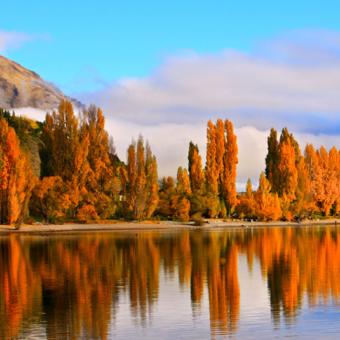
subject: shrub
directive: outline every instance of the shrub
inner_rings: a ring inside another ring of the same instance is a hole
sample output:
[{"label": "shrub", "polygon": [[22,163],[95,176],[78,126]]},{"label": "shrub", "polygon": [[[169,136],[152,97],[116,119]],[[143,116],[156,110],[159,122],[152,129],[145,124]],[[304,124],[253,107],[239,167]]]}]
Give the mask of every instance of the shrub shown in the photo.
[{"label": "shrub", "polygon": [[90,221],[97,220],[98,218],[98,216],[94,206],[89,204],[86,204],[79,209],[77,213],[77,218],[80,222],[85,223],[89,222]]},{"label": "shrub", "polygon": [[204,219],[203,219],[201,214],[197,213],[192,216],[192,221],[194,222],[194,226],[203,226],[205,223]]}]

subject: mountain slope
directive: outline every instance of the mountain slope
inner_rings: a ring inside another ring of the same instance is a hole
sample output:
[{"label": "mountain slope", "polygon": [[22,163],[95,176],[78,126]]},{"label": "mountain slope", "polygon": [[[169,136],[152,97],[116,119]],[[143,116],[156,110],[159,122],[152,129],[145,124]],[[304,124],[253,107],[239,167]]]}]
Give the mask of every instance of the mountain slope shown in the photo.
[{"label": "mountain slope", "polygon": [[76,106],[81,107],[81,103],[73,99],[67,97],[58,89],[53,85],[43,80],[39,75],[8,59],[0,55],[0,107],[6,109],[24,107],[31,107],[46,110],[54,109],[58,106],[61,99],[66,98],[72,101]]}]

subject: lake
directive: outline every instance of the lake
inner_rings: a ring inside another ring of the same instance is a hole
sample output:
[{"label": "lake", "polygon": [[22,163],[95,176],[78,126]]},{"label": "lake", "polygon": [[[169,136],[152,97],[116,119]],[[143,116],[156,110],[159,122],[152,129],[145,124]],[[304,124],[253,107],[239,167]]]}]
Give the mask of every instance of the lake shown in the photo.
[{"label": "lake", "polygon": [[286,337],[312,339],[340,337],[340,228],[314,226],[291,228],[249,228],[242,230],[200,230],[81,233],[38,236],[21,234],[0,237],[0,339],[185,339],[229,338],[242,339],[268,339]]}]

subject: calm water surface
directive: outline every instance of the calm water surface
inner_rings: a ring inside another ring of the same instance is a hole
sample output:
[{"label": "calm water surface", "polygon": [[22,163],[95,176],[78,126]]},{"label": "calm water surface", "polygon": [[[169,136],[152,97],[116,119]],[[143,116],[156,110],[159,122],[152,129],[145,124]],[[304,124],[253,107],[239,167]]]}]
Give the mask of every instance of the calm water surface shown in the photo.
[{"label": "calm water surface", "polygon": [[311,339],[340,339],[340,229],[333,227],[301,227],[297,228],[281,228],[211,231],[201,231],[106,233],[92,233],[68,235],[34,236],[16,235],[0,237],[0,339],[175,339],[205,339],[209,338],[266,339],[289,337]]}]

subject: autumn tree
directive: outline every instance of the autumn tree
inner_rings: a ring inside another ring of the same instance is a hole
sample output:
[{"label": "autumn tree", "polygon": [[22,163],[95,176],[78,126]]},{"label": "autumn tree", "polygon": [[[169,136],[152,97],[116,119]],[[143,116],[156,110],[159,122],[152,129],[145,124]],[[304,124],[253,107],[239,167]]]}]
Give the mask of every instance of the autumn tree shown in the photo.
[{"label": "autumn tree", "polygon": [[145,153],[144,142],[142,136],[140,136],[137,142],[136,163],[136,177],[135,186],[136,200],[135,205],[133,211],[133,215],[135,219],[142,219],[143,217],[146,206],[146,184],[145,161]]},{"label": "autumn tree", "polygon": [[261,173],[259,181],[259,186],[257,192],[255,193],[256,211],[256,216],[261,220],[278,220],[281,216],[281,210],[279,198],[277,193],[271,193],[271,186],[264,173]]},{"label": "autumn tree", "polygon": [[277,136],[277,131],[273,128],[272,128],[269,135],[267,140],[268,150],[267,155],[265,161],[266,161],[266,165],[265,174],[271,185],[273,193],[278,191],[279,184],[278,182],[279,178],[278,173],[279,151],[279,146]]},{"label": "autumn tree", "polygon": [[49,176],[44,178],[34,187],[30,204],[30,208],[31,214],[35,217],[39,218],[43,218],[48,223],[55,222],[66,217],[67,211],[70,205],[70,197],[65,184],[59,176]]},{"label": "autumn tree", "polygon": [[170,176],[166,177],[164,177],[161,181],[159,193],[159,201],[156,213],[160,216],[167,219],[172,219],[175,215],[176,206],[173,198],[176,196],[176,188],[174,178]]},{"label": "autumn tree", "polygon": [[175,213],[175,217],[176,219],[184,222],[189,221],[190,215],[190,207],[191,207],[189,198],[191,194],[190,181],[188,173],[186,169],[179,167],[177,173],[177,180],[176,189],[174,193],[171,198],[171,204],[174,209]]},{"label": "autumn tree", "polygon": [[176,191],[181,194],[188,196],[191,194],[190,180],[187,169],[185,168],[179,167],[177,173],[177,178]]},{"label": "autumn tree", "polygon": [[336,214],[339,200],[340,184],[339,175],[340,177],[339,164],[339,151],[334,146],[329,152],[323,147],[316,151],[312,144],[307,144],[305,151],[305,160],[306,168],[310,182],[310,189],[313,203],[314,203],[318,211],[327,216],[332,212]]},{"label": "autumn tree", "polygon": [[209,119],[207,129],[207,139],[206,162],[206,168],[205,172],[206,188],[207,192],[214,196],[218,196],[218,183],[219,175],[217,163],[217,144],[216,127]]},{"label": "autumn tree", "polygon": [[28,204],[32,189],[35,182],[35,178],[32,172],[31,165],[26,155],[20,150],[20,143],[13,128],[9,127],[7,122],[3,119],[0,119],[0,222],[3,224],[11,224],[15,223],[20,224],[28,213]]},{"label": "autumn tree", "polygon": [[145,163],[146,169],[145,168],[146,176],[146,218],[151,218],[155,211],[157,207],[159,199],[158,190],[159,190],[158,181],[158,175],[157,162],[156,158],[152,153],[149,143],[146,143],[146,156],[145,154],[146,161],[146,165]]},{"label": "autumn tree", "polygon": [[[221,127],[217,122],[215,126],[210,120],[207,127],[207,140],[206,163],[205,171],[206,189],[207,209],[207,213],[208,217],[214,218],[218,216],[220,212],[220,199],[221,201],[220,188],[221,188],[220,181],[223,171],[224,141],[224,128],[221,132]],[[223,145],[223,148],[220,146]]]},{"label": "autumn tree", "polygon": [[337,200],[337,196],[339,191],[339,184],[337,176],[337,171],[338,153],[335,147],[328,152],[322,145],[317,152],[321,174],[322,189],[318,198],[318,202],[320,209],[325,216],[329,215]]},{"label": "autumn tree", "polygon": [[252,185],[250,178],[248,178],[246,185],[246,192],[239,197],[239,201],[237,206],[236,209],[237,215],[242,218],[244,217],[247,218],[255,218],[256,212],[256,207]]},{"label": "autumn tree", "polygon": [[46,115],[45,121],[43,129],[42,139],[44,146],[42,158],[46,164],[42,177],[49,176],[60,176],[65,181],[70,181],[74,175],[75,165],[80,142],[80,136],[78,126],[78,120],[74,113],[72,103],[63,99],[59,106],[58,110]]},{"label": "autumn tree", "polygon": [[190,217],[190,201],[184,196],[178,196],[176,201],[175,214],[175,218],[180,221],[185,222],[189,221]]},{"label": "autumn tree", "polygon": [[158,186],[157,163],[155,156],[152,154],[150,146],[147,144],[146,149],[144,146],[144,141],[141,135],[138,140],[137,145],[133,142],[128,149],[127,174],[127,191],[126,195],[127,211],[133,219],[139,219],[150,218],[157,207],[158,201]]},{"label": "autumn tree", "polygon": [[127,153],[127,159],[126,182],[126,195],[125,199],[126,203],[126,211],[129,212],[133,211],[134,207],[136,203],[136,180],[137,176],[136,167],[136,145],[134,141],[132,141],[132,142],[128,148]]},{"label": "autumn tree", "polygon": [[190,184],[192,194],[190,197],[190,215],[200,218],[203,215],[207,215],[207,207],[208,209],[207,201],[207,197],[205,189],[204,172],[202,166],[202,160],[199,151],[198,146],[191,141],[189,145],[188,160],[188,168],[189,172]]},{"label": "autumn tree", "polygon": [[[238,161],[238,155],[237,139],[234,133],[232,122],[218,119],[215,124],[210,120],[207,125],[207,143],[205,171],[202,171],[201,160],[197,146],[191,142],[189,146],[189,171],[191,187],[193,193],[191,197],[192,214],[198,213],[208,217],[215,218],[219,216],[223,217],[232,213],[237,203],[236,188],[236,168]],[[205,185],[201,186],[204,179]]]},{"label": "autumn tree", "polygon": [[91,105],[88,109],[83,111],[81,123],[80,133],[85,136],[88,135],[89,142],[87,158],[89,166],[86,183],[86,188],[88,193],[86,196],[87,205],[93,205],[98,215],[102,218],[107,218],[113,215],[115,211],[118,202],[120,189],[120,183],[115,165],[111,158],[113,153],[115,152],[112,140],[110,141],[108,133],[105,130],[105,120],[102,110]]},{"label": "autumn tree", "polygon": [[202,167],[202,161],[197,144],[195,145],[194,143],[190,142],[189,146],[188,159],[188,166],[190,182],[191,189],[193,193],[196,193],[201,191],[203,187],[204,181],[204,175]]},{"label": "autumn tree", "polygon": [[238,153],[237,138],[234,132],[232,121],[226,120],[225,123],[226,138],[225,145],[224,163],[223,182],[223,187],[222,194],[226,205],[228,217],[231,214],[237,203],[236,188],[236,169],[238,161]]},{"label": "autumn tree", "polygon": [[216,172],[218,173],[218,177],[219,193],[220,194],[222,190],[223,179],[224,159],[226,145],[225,140],[225,130],[224,123],[222,119],[218,119],[216,122],[215,126],[216,148]]},{"label": "autumn tree", "polygon": [[75,218],[77,211],[81,206],[88,193],[87,185],[89,178],[90,168],[88,160],[88,153],[90,140],[88,132],[84,129],[80,131],[78,120],[74,113],[72,103],[66,100],[62,100],[57,111],[53,111],[51,115],[47,113],[42,134],[43,148],[41,152],[45,165],[42,172],[42,176],[60,176],[66,184],[70,193],[70,203],[69,213],[70,217]]},{"label": "autumn tree", "polygon": [[295,200],[295,193],[297,185],[297,179],[298,175],[296,166],[298,161],[299,155],[298,146],[292,135],[289,134],[287,129],[283,129],[280,139],[279,148],[279,156],[277,168],[278,173],[277,174],[278,178],[277,189],[279,196],[285,195],[289,201]]},{"label": "autumn tree", "polygon": [[296,197],[295,201],[293,204],[293,213],[296,218],[300,219],[304,217],[310,216],[312,212],[315,207],[311,191],[311,181],[308,172],[304,157],[300,157],[297,166],[297,183],[295,195]]}]

